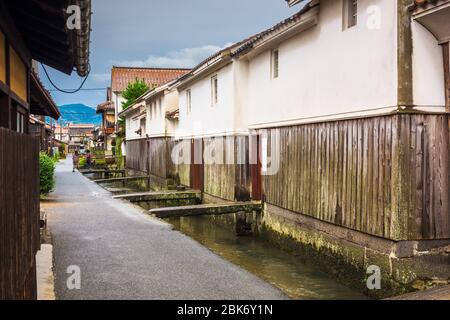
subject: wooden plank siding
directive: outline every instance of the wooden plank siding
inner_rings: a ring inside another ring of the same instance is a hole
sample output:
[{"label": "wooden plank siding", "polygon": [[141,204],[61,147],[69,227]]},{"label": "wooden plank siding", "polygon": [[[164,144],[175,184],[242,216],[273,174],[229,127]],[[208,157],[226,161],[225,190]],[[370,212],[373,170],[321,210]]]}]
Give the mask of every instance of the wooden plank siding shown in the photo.
[{"label": "wooden plank siding", "polygon": [[179,175],[181,184],[189,186],[190,182],[190,168],[189,164],[176,165],[172,160],[172,152],[175,147],[180,141],[169,138],[151,138],[147,139],[130,140],[126,142],[127,155],[126,168],[132,170],[144,172],[161,178],[170,178]]},{"label": "wooden plank siding", "polygon": [[205,163],[204,172],[204,192],[213,196],[232,201],[248,201],[251,197],[251,169],[249,163],[249,136],[233,136],[231,137],[220,137],[204,139],[205,148],[205,152],[208,153],[208,147],[215,143],[216,151],[222,154],[220,158],[215,157],[219,163]]},{"label": "wooden plank siding", "polygon": [[149,143],[148,155],[149,167],[149,172],[150,174],[164,179],[170,177],[173,172],[173,163],[171,159],[168,141],[167,138],[150,138],[148,143]]},{"label": "wooden plank siding", "polygon": [[138,140],[128,140],[126,143],[126,167],[135,171],[148,172],[148,143],[146,139],[142,139]]},{"label": "wooden plank siding", "polygon": [[449,119],[447,115],[438,115],[403,114],[397,115],[268,129],[268,151],[276,144],[279,148],[279,152],[268,153],[273,162],[279,161],[279,169],[276,174],[263,177],[263,186],[266,202],[273,205],[335,224],[376,236],[397,240],[446,239],[450,238],[450,207]]},{"label": "wooden plank siding", "polygon": [[[205,160],[204,171],[204,192],[211,195],[227,200],[233,201],[235,197],[236,166],[233,164],[228,164],[232,161],[227,161],[231,156],[234,160],[234,152],[230,156],[229,152],[235,147],[230,146],[230,139],[225,139],[225,137],[219,137],[215,138],[210,138],[204,139],[205,155],[209,155],[208,148],[215,148],[217,149],[211,152],[216,154],[211,155],[218,163],[212,163]],[[234,138],[231,142],[234,143]]]},{"label": "wooden plank siding", "polygon": [[35,256],[40,246],[39,219],[39,161],[38,156],[39,142],[31,136],[20,134],[0,127],[0,254],[0,300],[7,299],[36,299],[36,271]]},{"label": "wooden plank siding", "polygon": [[[169,169],[169,173],[178,176],[180,184],[189,187],[190,185],[190,165],[188,160],[186,164],[181,162],[185,155],[190,160],[190,140],[182,140],[170,139],[169,137],[167,141],[168,145],[168,149]],[[179,154],[179,158],[180,164],[173,163],[172,159],[172,155],[176,146],[181,146],[177,151],[182,153]],[[183,154],[186,153],[186,155]]]}]

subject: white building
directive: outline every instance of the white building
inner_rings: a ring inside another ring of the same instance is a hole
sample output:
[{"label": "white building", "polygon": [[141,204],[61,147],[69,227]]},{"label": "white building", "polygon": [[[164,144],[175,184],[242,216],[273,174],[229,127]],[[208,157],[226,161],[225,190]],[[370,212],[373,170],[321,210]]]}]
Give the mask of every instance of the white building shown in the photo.
[{"label": "white building", "polygon": [[[411,24],[412,44],[399,43],[398,34],[404,31],[398,28],[398,1],[386,0],[363,0],[353,1],[315,0],[309,2],[301,12],[272,28],[218,53],[204,62],[176,84],[180,92],[180,136],[188,132],[195,136],[222,135],[248,133],[248,129],[264,128],[373,115],[390,114],[402,106],[430,112],[445,112],[444,61],[441,44],[426,27],[414,19]],[[408,88],[404,88],[405,70],[409,64],[412,69],[412,78]],[[413,47],[404,55],[403,46]]]},{"label": "white building", "polygon": [[150,91],[137,100],[133,106],[120,113],[119,116],[126,119],[126,140],[128,141],[145,138],[151,138],[170,137],[174,136],[178,124],[179,112],[179,95],[176,89],[170,88],[172,82],[154,89]]},{"label": "white building", "polygon": [[[381,263],[390,267],[382,269],[383,279],[397,285],[425,278],[448,279],[448,268],[439,269],[440,262],[416,268],[417,248],[433,248],[450,243],[450,64],[450,0],[290,0],[291,5],[302,3],[298,13],[273,27],[211,56],[169,87],[179,90],[179,122],[174,136],[190,147],[187,165],[174,167],[168,155],[174,146],[163,141],[133,144],[127,153],[130,166],[163,177],[176,171],[181,183],[203,192],[203,200],[208,202],[262,200],[264,204],[262,223],[266,228],[324,252],[364,274],[368,265]],[[133,108],[135,122],[130,131],[152,135],[163,134],[161,119],[150,124],[146,103]],[[160,108],[156,92],[147,99],[153,111]],[[226,140],[225,153],[214,147],[219,140]],[[243,162],[238,150],[248,153]],[[396,264],[404,257],[409,262]],[[208,162],[212,153],[215,162]]]},{"label": "white building", "polygon": [[140,80],[145,82],[149,88],[153,89],[169,82],[185,74],[189,71],[188,69],[174,68],[167,68],[123,67],[113,66],[111,73],[111,101],[115,104],[116,123],[118,119],[118,115],[123,111],[122,104],[126,101],[123,97],[123,93],[129,85],[137,80]]}]

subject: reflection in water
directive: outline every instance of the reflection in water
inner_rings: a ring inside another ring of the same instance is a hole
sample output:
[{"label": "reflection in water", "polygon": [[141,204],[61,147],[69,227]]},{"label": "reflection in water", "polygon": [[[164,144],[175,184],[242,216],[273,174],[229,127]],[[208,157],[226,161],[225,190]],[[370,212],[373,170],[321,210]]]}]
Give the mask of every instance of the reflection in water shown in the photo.
[{"label": "reflection in water", "polygon": [[312,265],[306,264],[297,257],[273,246],[257,236],[238,237],[232,229],[216,225],[213,217],[204,216],[200,217],[188,217],[167,219],[177,230],[191,237],[232,263],[238,265],[282,290],[285,294],[294,299],[367,299],[364,295],[337,283]]}]

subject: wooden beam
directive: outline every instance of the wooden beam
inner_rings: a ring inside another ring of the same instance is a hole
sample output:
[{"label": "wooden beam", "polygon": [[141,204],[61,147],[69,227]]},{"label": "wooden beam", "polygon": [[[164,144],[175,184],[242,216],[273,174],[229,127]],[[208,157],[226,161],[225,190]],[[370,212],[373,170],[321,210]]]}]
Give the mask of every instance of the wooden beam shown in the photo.
[{"label": "wooden beam", "polygon": [[411,14],[408,8],[411,3],[411,0],[398,0],[397,9],[398,10],[397,17],[398,36],[397,43],[398,41],[397,56],[397,67],[398,79],[397,83],[398,89],[398,106],[413,106],[413,86],[412,63],[412,52],[413,48],[412,43]]},{"label": "wooden beam", "polygon": [[13,46],[16,51],[22,59],[27,67],[31,67],[31,54],[28,48],[16,26],[15,21],[12,20],[9,10],[6,5],[4,0],[0,0],[0,27],[5,35],[8,43]]},{"label": "wooden beam", "polygon": [[450,112],[450,43],[448,42],[442,45],[443,51],[444,71],[445,92],[445,102],[446,110]]},{"label": "wooden beam", "polygon": [[136,176],[134,177],[115,178],[107,179],[93,180],[94,182],[99,183],[106,183],[123,182],[129,182],[147,179],[149,179],[152,177],[148,176]]},{"label": "wooden beam", "polygon": [[113,199],[119,199],[126,200],[132,202],[141,202],[163,200],[172,200],[191,199],[195,199],[200,202],[202,198],[202,193],[199,191],[174,191],[170,192],[147,192],[141,193],[129,194],[114,196]]},{"label": "wooden beam", "polygon": [[232,202],[234,203],[211,204],[207,204],[188,206],[172,207],[153,209],[152,208],[149,212],[159,218],[178,217],[190,216],[211,215],[218,215],[236,213],[241,212],[245,212],[249,213],[262,210],[262,202]]}]

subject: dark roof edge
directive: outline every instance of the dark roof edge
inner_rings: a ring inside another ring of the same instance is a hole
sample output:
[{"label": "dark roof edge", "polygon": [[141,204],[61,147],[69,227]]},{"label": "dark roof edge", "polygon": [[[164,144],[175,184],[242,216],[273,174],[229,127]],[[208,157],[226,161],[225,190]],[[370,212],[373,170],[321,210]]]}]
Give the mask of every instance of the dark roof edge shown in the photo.
[{"label": "dark roof edge", "polygon": [[75,68],[79,76],[83,77],[87,75],[90,71],[89,57],[90,55],[90,42],[92,6],[91,0],[75,0],[74,4],[79,6],[81,9],[81,29],[75,30],[72,34],[72,40],[74,53],[74,60]]},{"label": "dark roof edge", "polygon": [[270,28],[266,30],[254,35],[247,38],[237,43],[227,47],[221,50],[210,56],[201,62],[188,73],[177,80],[177,83],[181,83],[190,78],[200,69],[211,61],[221,56],[222,55],[230,57],[235,57],[246,51],[251,49],[256,42],[263,37],[271,33],[276,31],[280,28],[290,23],[295,21],[299,18],[305,13],[315,7],[319,5],[318,0],[309,0],[309,2],[298,12],[293,15]]}]

